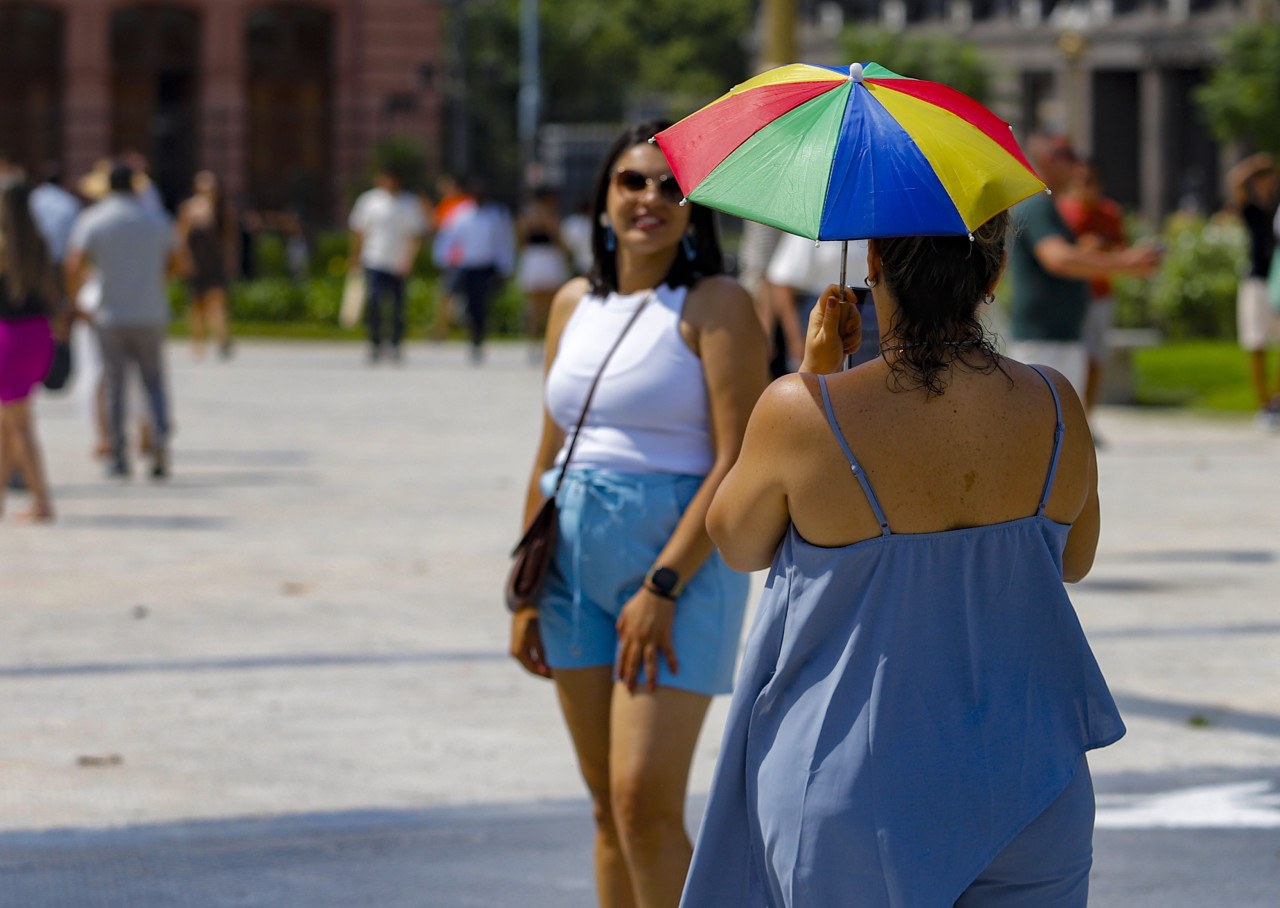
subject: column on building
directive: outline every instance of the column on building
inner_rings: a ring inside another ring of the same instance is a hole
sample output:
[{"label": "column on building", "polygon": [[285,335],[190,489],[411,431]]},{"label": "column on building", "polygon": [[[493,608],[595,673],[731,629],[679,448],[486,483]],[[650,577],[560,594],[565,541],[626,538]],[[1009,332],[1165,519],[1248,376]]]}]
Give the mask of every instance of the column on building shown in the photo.
[{"label": "column on building", "polygon": [[227,198],[241,202],[247,187],[245,148],[247,143],[245,85],[245,2],[207,3],[204,8],[202,93],[200,114],[202,142],[198,166],[213,171],[221,179]]},{"label": "column on building", "polygon": [[[342,209],[347,188],[354,184],[363,170],[372,141],[373,112],[364,89],[366,51],[364,30],[365,4],[348,4],[335,9],[336,54],[333,104],[334,108],[333,200],[336,208]],[[334,212],[341,221],[345,216],[345,211]]]},{"label": "column on building", "polygon": [[106,4],[73,4],[67,6],[65,23],[66,47],[66,76],[64,102],[65,127],[64,131],[65,165],[69,177],[74,179],[89,171],[97,160],[110,154],[111,130],[110,91],[111,79],[109,11]]},{"label": "column on building", "polygon": [[1158,223],[1164,212],[1164,188],[1167,184],[1165,149],[1168,135],[1168,88],[1165,73],[1155,66],[1148,66],[1140,75],[1140,134],[1144,139],[1140,147],[1139,183],[1141,212],[1151,223]]}]

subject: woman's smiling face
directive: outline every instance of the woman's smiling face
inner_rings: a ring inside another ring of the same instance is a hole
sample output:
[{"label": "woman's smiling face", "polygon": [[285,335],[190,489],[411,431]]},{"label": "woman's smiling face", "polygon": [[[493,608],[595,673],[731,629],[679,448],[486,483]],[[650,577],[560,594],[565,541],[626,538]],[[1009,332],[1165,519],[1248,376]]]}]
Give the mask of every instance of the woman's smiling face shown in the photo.
[{"label": "woman's smiling face", "polygon": [[[618,239],[619,246],[639,254],[651,254],[671,248],[679,243],[689,223],[689,209],[663,195],[660,183],[664,178],[674,184],[670,168],[660,149],[650,142],[632,146],[621,154],[614,163],[606,201],[606,210]],[[647,177],[650,182],[639,192],[621,185],[617,174],[630,171]]]}]

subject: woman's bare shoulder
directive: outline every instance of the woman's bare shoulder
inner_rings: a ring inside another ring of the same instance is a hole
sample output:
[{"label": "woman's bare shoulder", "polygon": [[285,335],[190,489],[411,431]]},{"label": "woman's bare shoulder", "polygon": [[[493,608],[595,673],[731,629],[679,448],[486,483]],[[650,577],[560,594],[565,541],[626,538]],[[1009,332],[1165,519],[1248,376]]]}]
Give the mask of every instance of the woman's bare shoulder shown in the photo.
[{"label": "woman's bare shoulder", "polygon": [[694,323],[720,322],[741,316],[744,312],[754,314],[750,296],[737,280],[727,275],[716,275],[703,278],[689,288],[685,304],[685,318]]},{"label": "woman's bare shoulder", "polygon": [[803,449],[808,446],[815,430],[826,423],[818,380],[815,375],[789,374],[776,379],[768,385],[758,400],[751,417],[753,430],[770,436],[770,443],[787,448]]}]

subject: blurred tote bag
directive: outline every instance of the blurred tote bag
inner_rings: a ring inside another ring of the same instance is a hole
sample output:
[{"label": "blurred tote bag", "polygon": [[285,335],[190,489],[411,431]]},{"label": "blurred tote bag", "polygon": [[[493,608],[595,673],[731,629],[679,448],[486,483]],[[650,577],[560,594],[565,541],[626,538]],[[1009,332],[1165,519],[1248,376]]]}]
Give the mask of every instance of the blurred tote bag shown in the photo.
[{"label": "blurred tote bag", "polygon": [[344,284],[339,317],[339,322],[342,327],[349,328],[358,324],[362,315],[365,302],[365,284],[363,268],[349,268]]}]

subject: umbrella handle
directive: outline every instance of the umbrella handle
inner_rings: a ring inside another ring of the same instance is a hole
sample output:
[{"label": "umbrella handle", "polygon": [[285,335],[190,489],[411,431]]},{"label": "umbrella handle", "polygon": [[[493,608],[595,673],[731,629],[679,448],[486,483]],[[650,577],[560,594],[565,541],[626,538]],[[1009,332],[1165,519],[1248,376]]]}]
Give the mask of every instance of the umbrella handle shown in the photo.
[{"label": "umbrella handle", "polygon": [[848,241],[842,241],[840,279],[839,285],[841,294],[841,298],[843,302],[843,292],[845,288],[846,280]]},{"label": "umbrella handle", "polygon": [[[848,240],[842,241],[841,256],[840,281],[839,285],[840,299],[842,307],[844,302],[844,292],[846,284],[847,255],[848,247]],[[851,356],[845,356],[844,369],[848,370]]]}]

